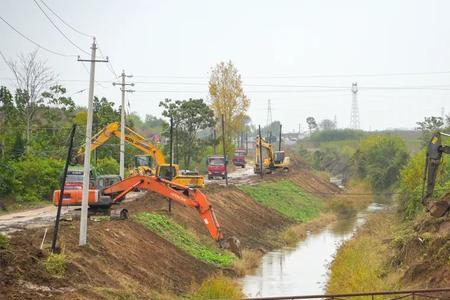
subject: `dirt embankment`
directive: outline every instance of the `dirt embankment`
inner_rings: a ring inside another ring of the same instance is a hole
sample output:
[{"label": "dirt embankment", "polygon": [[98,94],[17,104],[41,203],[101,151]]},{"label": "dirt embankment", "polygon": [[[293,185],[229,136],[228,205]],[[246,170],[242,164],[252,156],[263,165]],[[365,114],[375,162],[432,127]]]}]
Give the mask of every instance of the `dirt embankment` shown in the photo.
[{"label": "dirt embankment", "polygon": [[[14,233],[6,250],[0,250],[0,298],[15,299],[61,298],[68,299],[111,299],[128,292],[139,298],[150,298],[155,291],[170,291],[176,294],[187,292],[193,283],[197,283],[218,272],[234,276],[234,270],[220,268],[200,261],[152,232],[133,220],[133,215],[145,211],[157,211],[167,214],[168,203],[166,199],[150,193],[141,199],[121,205],[130,209],[131,220],[94,222],[90,221],[87,247],[78,247],[78,221],[64,222],[61,227],[60,242],[62,252],[65,256],[66,268],[64,276],[60,277],[51,276],[45,271],[44,263],[49,251],[39,249],[44,230],[43,228],[28,230]],[[244,248],[268,250],[279,245],[279,238],[275,234],[293,222],[273,210],[257,203],[235,186],[224,187],[212,185],[204,189],[215,211],[225,235],[239,237]],[[205,243],[213,243],[195,210],[173,203],[171,218],[186,228]],[[276,180],[281,176],[285,176],[308,191],[325,193],[324,197],[338,191],[336,187],[306,171],[287,174],[266,176],[264,180]],[[51,231],[45,242],[47,249],[50,242]]]},{"label": "dirt embankment", "polygon": [[[450,216],[439,218],[430,217],[427,213],[423,213],[413,222],[402,224],[402,229],[396,233],[396,237],[394,241],[395,255],[392,260],[392,264],[401,270],[401,285],[408,288],[433,288],[446,287],[450,285]],[[446,196],[450,198],[450,194]]]}]

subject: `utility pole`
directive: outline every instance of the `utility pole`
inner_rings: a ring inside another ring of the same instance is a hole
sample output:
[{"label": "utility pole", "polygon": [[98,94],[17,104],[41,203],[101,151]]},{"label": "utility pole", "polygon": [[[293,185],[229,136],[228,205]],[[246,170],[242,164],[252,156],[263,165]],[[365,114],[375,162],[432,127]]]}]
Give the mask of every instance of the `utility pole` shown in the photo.
[{"label": "utility pole", "polygon": [[90,62],[90,74],[89,91],[88,102],[87,121],[85,143],[84,163],[83,176],[82,204],[81,211],[80,226],[80,230],[79,245],[82,246],[86,244],[87,238],[88,205],[90,175],[91,142],[92,134],[93,112],[93,99],[94,93],[95,71],[95,62],[108,62],[108,57],[104,60],[96,60],[96,50],[97,48],[95,38],[93,38],[93,42],[91,48],[91,58],[88,60],[83,60],[78,57],[78,61],[83,62]]},{"label": "utility pole", "polygon": [[216,151],[216,130],[214,127],[213,132],[213,148],[214,154],[215,156],[217,152]]},{"label": "utility pole", "polygon": [[226,186],[228,186],[228,180],[227,163],[228,165],[226,153],[225,136],[224,120],[224,116],[222,113],[221,117],[222,133],[223,151],[224,160],[225,168],[225,174]]},{"label": "utility pole", "polygon": [[[262,148],[261,128],[261,127],[259,124],[258,128],[258,132],[259,136],[258,135],[259,141],[259,163],[260,173],[260,177],[263,178],[263,169],[264,169],[263,165]],[[256,141],[256,145],[258,145],[258,141]],[[258,160],[257,161],[258,163]]]},{"label": "utility pole", "polygon": [[281,144],[282,140],[281,142],[282,134],[282,125],[280,122],[279,135],[279,151],[281,151]]},{"label": "utility pole", "polygon": [[122,179],[124,178],[125,170],[125,92],[133,92],[133,90],[126,90],[125,86],[134,86],[134,83],[126,83],[124,79],[134,77],[131,75],[126,75],[124,70],[123,69],[121,76],[122,80],[120,83],[114,82],[113,81],[113,86],[120,85],[121,87],[121,124],[120,147],[120,175]]}]

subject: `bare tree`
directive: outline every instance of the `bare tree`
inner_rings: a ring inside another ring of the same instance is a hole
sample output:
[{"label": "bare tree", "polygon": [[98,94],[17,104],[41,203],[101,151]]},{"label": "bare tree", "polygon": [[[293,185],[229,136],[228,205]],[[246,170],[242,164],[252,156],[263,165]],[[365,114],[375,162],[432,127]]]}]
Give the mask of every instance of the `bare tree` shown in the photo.
[{"label": "bare tree", "polygon": [[46,88],[47,88],[55,82],[55,76],[51,69],[47,66],[47,62],[43,60],[39,60],[37,56],[38,51],[36,50],[26,55],[22,54],[18,55],[17,60],[12,60],[8,61],[8,64],[15,77],[17,88],[21,92],[17,93],[21,96],[20,103],[21,109],[26,122],[26,138],[28,144],[31,136],[31,126],[38,108],[43,102],[42,94]]}]

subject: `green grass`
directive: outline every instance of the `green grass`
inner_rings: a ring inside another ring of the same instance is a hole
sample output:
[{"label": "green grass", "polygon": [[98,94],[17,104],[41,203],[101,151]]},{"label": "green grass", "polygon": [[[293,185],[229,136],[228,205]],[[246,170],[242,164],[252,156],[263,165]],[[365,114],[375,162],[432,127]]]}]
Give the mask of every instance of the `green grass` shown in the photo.
[{"label": "green grass", "polygon": [[9,244],[9,238],[5,235],[1,233],[0,234],[0,249],[4,249],[8,248]]},{"label": "green grass", "polygon": [[282,181],[263,183],[256,185],[246,185],[240,186],[240,189],[251,196],[255,200],[265,206],[269,207],[294,220],[302,222],[306,222],[318,216],[321,210],[324,206],[324,202],[320,199],[306,192],[289,180],[280,180]]},{"label": "green grass", "polygon": [[199,241],[184,228],[170,219],[163,215],[145,212],[137,215],[136,220],[152,231],[193,256],[205,262],[213,264],[217,266],[226,267],[233,265],[234,256],[231,254],[210,248]]},{"label": "green grass", "polygon": [[64,275],[65,271],[65,256],[61,254],[57,254],[53,253],[49,255],[44,264],[45,266],[46,271],[50,274],[54,276],[60,277]]},{"label": "green grass", "polygon": [[218,276],[207,279],[203,282],[197,290],[190,295],[187,296],[187,299],[199,300],[214,299],[240,299],[244,298],[244,294],[242,293],[240,285],[234,281],[230,278],[223,276]]}]

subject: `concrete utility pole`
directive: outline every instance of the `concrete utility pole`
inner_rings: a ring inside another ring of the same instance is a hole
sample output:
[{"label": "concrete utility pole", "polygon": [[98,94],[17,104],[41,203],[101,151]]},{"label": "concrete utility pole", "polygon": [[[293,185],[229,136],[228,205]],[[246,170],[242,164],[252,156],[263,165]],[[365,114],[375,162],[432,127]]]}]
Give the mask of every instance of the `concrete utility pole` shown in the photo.
[{"label": "concrete utility pole", "polygon": [[124,178],[125,170],[125,92],[133,92],[133,90],[126,90],[125,88],[127,85],[132,86],[134,86],[134,83],[126,83],[125,80],[126,77],[130,78],[133,76],[131,75],[126,75],[124,70],[123,69],[121,76],[122,80],[121,83],[112,82],[113,86],[120,85],[121,87],[121,124],[120,147],[120,175],[122,179]]},{"label": "concrete utility pole", "polygon": [[91,49],[91,59],[87,60],[80,59],[78,56],[78,61],[83,62],[90,62],[90,72],[89,93],[88,100],[87,123],[86,130],[85,147],[84,160],[83,179],[82,202],[80,224],[80,234],[79,245],[82,246],[86,244],[87,238],[87,230],[88,208],[89,187],[90,177],[91,140],[92,136],[93,110],[94,85],[95,79],[95,62],[108,62],[108,57],[106,57],[106,60],[96,60],[96,42],[94,37]]}]

